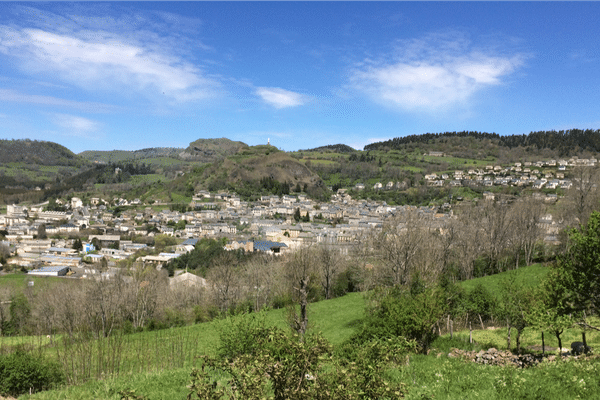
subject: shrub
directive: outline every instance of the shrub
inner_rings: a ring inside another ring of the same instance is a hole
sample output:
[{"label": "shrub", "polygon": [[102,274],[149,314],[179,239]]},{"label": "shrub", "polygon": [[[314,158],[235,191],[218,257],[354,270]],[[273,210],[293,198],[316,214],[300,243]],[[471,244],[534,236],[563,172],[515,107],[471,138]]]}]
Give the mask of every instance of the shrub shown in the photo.
[{"label": "shrub", "polygon": [[42,357],[35,356],[28,354],[21,350],[17,350],[15,353],[5,356],[0,356],[0,394],[4,395],[17,396],[31,392],[36,392],[49,389],[65,382],[65,376],[59,364],[47,360]]},{"label": "shrub", "polygon": [[263,346],[269,330],[265,323],[264,313],[258,314],[250,314],[229,318],[225,320],[220,328],[220,335],[219,333],[220,343],[216,353],[223,359],[228,359],[237,357],[244,354],[253,355]]},{"label": "shrub", "polygon": [[[357,363],[331,357],[331,346],[319,335],[306,335],[302,340],[297,334],[288,334],[278,328],[265,328],[264,332],[254,338],[260,345],[251,349],[253,354],[243,353],[232,359],[220,360],[202,355],[201,367],[193,371],[188,399],[214,400],[223,398],[291,400],[320,400],[397,399],[404,397],[404,384],[392,384],[385,379],[385,370],[389,363],[394,361],[396,345],[393,341],[375,342],[363,348],[361,361]],[[223,372],[227,378],[226,384],[213,379],[214,374],[222,376]]]},{"label": "shrub", "polygon": [[407,291],[399,286],[388,291],[380,289],[374,292],[374,303],[361,330],[349,340],[358,346],[375,339],[389,339],[401,336],[408,341],[415,341],[418,345],[421,352],[426,353],[430,343],[437,335],[432,329],[434,325],[446,311],[445,297],[443,292],[437,287],[429,288],[418,285]]}]

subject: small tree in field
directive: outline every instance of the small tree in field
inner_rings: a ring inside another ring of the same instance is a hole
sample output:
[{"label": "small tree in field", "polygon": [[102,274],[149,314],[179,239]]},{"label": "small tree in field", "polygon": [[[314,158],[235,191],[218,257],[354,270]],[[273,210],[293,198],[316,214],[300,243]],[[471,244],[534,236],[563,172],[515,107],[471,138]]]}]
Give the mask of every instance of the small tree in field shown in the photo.
[{"label": "small tree in field", "polygon": [[311,280],[315,271],[315,259],[313,249],[306,247],[298,250],[291,255],[286,265],[286,277],[295,304],[299,305],[299,315],[294,305],[288,308],[289,314],[288,314],[290,325],[302,338],[306,332],[308,327],[308,305],[309,301]]},{"label": "small tree in field", "polygon": [[[600,311],[600,212],[593,212],[589,218],[587,224],[582,226],[578,229],[574,229],[569,232],[569,242],[567,251],[557,259],[556,278],[551,282],[555,290],[559,290],[561,294],[559,306],[567,312],[583,314],[587,310],[597,315]],[[581,325],[588,326],[586,321],[582,321]]]},{"label": "small tree in field", "polygon": [[520,339],[523,331],[529,324],[528,316],[531,310],[533,302],[533,292],[524,288],[520,282],[517,282],[513,273],[506,279],[502,283],[502,295],[500,307],[500,315],[506,320],[508,328],[507,341],[507,346],[510,350],[511,342],[511,329],[515,327],[517,331],[516,344],[516,350],[520,354]]},{"label": "small tree in field", "polygon": [[423,353],[427,352],[429,345],[437,335],[434,326],[447,311],[445,292],[439,287],[429,287],[419,283],[413,284],[410,290],[400,287],[396,287],[390,290],[378,289],[374,292],[373,302],[362,331],[355,335],[352,340],[358,344],[367,342],[375,338],[380,339],[387,339],[402,337],[410,341],[415,341]]}]

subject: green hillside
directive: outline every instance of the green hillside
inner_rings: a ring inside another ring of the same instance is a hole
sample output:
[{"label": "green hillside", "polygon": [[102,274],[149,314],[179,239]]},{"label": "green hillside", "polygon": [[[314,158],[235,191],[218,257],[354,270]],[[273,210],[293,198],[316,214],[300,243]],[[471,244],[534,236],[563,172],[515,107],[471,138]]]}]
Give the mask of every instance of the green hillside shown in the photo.
[{"label": "green hillside", "polygon": [[[277,194],[286,194],[298,187],[302,190],[306,187],[308,194],[318,197],[324,193],[325,188],[321,178],[302,162],[285,152],[279,150],[273,146],[261,145],[245,148],[221,161],[212,164],[196,171],[188,177],[188,183],[196,188],[205,187],[212,191],[227,190],[232,190],[245,197],[250,198],[255,197],[262,193]],[[273,186],[288,188],[279,193],[272,191]]]},{"label": "green hillside", "polygon": [[17,163],[59,166],[80,166],[86,164],[85,160],[79,157],[63,146],[52,142],[25,139],[21,140],[0,140],[0,164]]}]

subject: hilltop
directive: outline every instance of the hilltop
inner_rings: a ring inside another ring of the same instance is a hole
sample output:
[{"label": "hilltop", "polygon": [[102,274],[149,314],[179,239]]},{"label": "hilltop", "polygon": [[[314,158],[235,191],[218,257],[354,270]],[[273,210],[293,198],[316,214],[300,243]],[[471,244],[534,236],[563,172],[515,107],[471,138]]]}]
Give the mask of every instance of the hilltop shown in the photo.
[{"label": "hilltop", "polygon": [[327,152],[346,153],[350,153],[356,151],[356,149],[344,144],[337,144],[335,145],[331,145],[321,146],[316,148],[304,150],[298,150],[301,152]]},{"label": "hilltop", "polygon": [[198,187],[207,187],[210,191],[229,189],[233,189],[241,195],[248,195],[252,192],[256,193],[255,189],[259,187],[268,191],[281,184],[293,187],[297,186],[308,189],[315,193],[322,189],[324,185],[320,177],[302,162],[294,158],[288,153],[278,150],[275,146],[263,145],[245,148],[237,153],[198,171],[189,178],[189,183]]},{"label": "hilltop", "polygon": [[490,156],[498,159],[502,162],[525,161],[538,157],[556,158],[580,155],[586,156],[592,153],[600,152],[600,130],[584,129],[572,129],[556,131],[537,131],[519,135],[501,135],[494,133],[471,131],[432,133],[428,133],[417,135],[408,135],[370,144],[364,147],[365,151],[381,150],[380,151],[419,149],[423,150],[440,152],[457,157],[483,159]]},{"label": "hilltop", "polygon": [[[393,204],[429,205],[433,202],[441,203],[450,195],[468,198],[482,196],[483,186],[474,181],[474,174],[482,175],[490,167],[499,170],[493,177],[499,179],[492,191],[515,195],[523,189],[514,187],[513,180],[527,173],[528,185],[547,174],[555,175],[559,163],[571,157],[588,160],[594,165],[600,146],[600,130],[585,130],[574,129],[565,131],[541,131],[523,135],[502,136],[496,133],[464,131],[412,135],[370,144],[362,151],[343,144],[329,145],[287,153],[269,145],[250,146],[242,142],[225,139],[198,139],[185,148],[156,147],[132,151],[86,151],[76,155],[56,143],[25,140],[0,141],[0,201],[6,203],[22,201],[41,201],[68,191],[105,192],[118,191],[124,195],[157,200],[169,197],[179,202],[191,201],[191,192],[202,190],[235,192],[247,200],[266,194],[304,193],[315,199],[325,199],[342,187],[349,190],[361,187],[367,189],[350,192],[353,198],[380,200]],[[457,171],[471,177],[449,184]],[[526,170],[526,166],[541,163],[546,168]],[[523,171],[518,173],[512,169],[523,163]],[[557,174],[556,179],[569,178],[568,174]],[[391,190],[377,190],[386,184]],[[439,175],[445,181],[432,180]],[[107,169],[92,168],[94,164]]]},{"label": "hilltop", "polygon": [[155,148],[149,148],[132,151],[119,150],[105,151],[90,150],[79,153],[80,156],[93,162],[102,163],[113,163],[159,157],[176,157],[185,149],[181,148],[157,147]]},{"label": "hilltop", "polygon": [[24,139],[22,140],[0,140],[0,158],[3,164],[8,163],[18,163],[59,166],[79,166],[86,163],[85,160],[75,154],[65,147],[53,142]]},{"label": "hilltop", "polygon": [[246,149],[250,146],[242,142],[234,141],[224,138],[218,139],[199,139],[193,142],[191,142],[187,148],[178,154],[179,157],[186,160],[201,162],[212,162],[217,161],[231,155],[238,153],[241,150]]},{"label": "hilltop", "polygon": [[199,139],[190,143],[187,148],[165,147],[158,147],[129,151],[122,150],[100,151],[89,150],[78,154],[82,157],[93,162],[110,163],[138,161],[143,161],[150,159],[165,157],[197,162],[214,162],[236,153],[241,149],[247,148],[249,146],[242,142],[234,141],[224,138],[218,139]]}]

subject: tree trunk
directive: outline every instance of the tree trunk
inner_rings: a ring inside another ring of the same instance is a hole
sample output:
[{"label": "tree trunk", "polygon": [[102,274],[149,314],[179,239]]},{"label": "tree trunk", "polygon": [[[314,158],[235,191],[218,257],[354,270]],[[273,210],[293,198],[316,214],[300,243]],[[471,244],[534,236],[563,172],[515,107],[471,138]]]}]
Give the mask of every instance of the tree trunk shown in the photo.
[{"label": "tree trunk", "polygon": [[545,344],[544,337],[544,333],[542,330],[541,334],[542,338],[542,356],[545,356]]},{"label": "tree trunk", "polygon": [[471,344],[473,343],[472,334],[472,329],[471,322],[469,322],[469,343]]},{"label": "tree trunk", "polygon": [[480,314],[478,314],[482,330],[485,330],[484,324],[483,322]]},{"label": "tree trunk", "polygon": [[309,277],[305,277],[307,278],[301,279],[300,294],[300,316],[299,327],[298,332],[302,338],[303,338],[307,329],[308,321],[307,309],[308,305],[308,291],[307,289],[308,285]]},{"label": "tree trunk", "polygon": [[511,327],[512,326],[508,325],[507,342],[507,346],[508,350],[510,350],[511,342]]},{"label": "tree trunk", "polygon": [[562,343],[561,336],[560,336],[562,332],[556,331],[555,330],[555,334],[557,338],[558,342],[559,351],[559,355],[562,356]]},{"label": "tree trunk", "polygon": [[517,354],[520,354],[520,343],[521,329],[518,329],[517,327],[516,347]]}]

